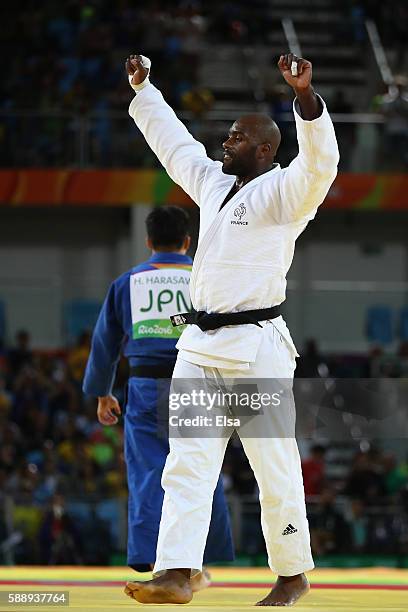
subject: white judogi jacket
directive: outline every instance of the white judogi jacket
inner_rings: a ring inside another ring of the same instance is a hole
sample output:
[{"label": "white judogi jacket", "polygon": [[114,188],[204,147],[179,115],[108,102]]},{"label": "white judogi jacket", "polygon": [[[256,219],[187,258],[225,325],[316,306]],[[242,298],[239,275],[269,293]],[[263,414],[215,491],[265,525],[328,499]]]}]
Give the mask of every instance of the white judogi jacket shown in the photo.
[{"label": "white judogi jacket", "polygon": [[[323,113],[313,121],[304,121],[294,107],[299,148],[299,153],[287,168],[282,169],[279,165],[249,182],[236,193],[220,211],[220,207],[235,181],[235,176],[223,174],[221,162],[209,159],[203,145],[195,140],[164,100],[161,93],[150,83],[137,94],[130,104],[129,113],[169,175],[192,199],[200,208],[200,233],[190,283],[191,300],[195,309],[210,312],[232,312],[264,308],[281,304],[285,299],[286,275],[293,259],[295,242],[324,199],[336,175],[339,156],[334,128],[323,101]],[[263,329],[253,325],[230,326],[203,333],[196,325],[188,325],[177,344],[181,357],[196,364],[217,367],[246,368],[255,361]],[[279,317],[272,322],[297,355],[292,340],[283,319]]]}]

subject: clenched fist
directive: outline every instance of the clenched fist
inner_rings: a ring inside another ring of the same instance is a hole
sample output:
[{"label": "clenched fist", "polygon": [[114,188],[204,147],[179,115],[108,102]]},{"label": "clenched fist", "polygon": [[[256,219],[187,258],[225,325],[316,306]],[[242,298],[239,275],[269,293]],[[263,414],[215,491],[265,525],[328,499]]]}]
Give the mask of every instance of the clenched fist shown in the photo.
[{"label": "clenched fist", "polygon": [[[312,64],[308,60],[298,57],[291,53],[280,56],[278,64],[280,71],[288,85],[289,85],[296,90],[304,90],[310,87],[312,76]],[[297,76],[293,76],[291,69],[292,62],[297,62]]]},{"label": "clenched fist", "polygon": [[133,78],[129,79],[131,86],[138,86],[148,77],[150,68],[150,60],[140,55],[130,55],[127,59],[125,65],[128,76]]}]

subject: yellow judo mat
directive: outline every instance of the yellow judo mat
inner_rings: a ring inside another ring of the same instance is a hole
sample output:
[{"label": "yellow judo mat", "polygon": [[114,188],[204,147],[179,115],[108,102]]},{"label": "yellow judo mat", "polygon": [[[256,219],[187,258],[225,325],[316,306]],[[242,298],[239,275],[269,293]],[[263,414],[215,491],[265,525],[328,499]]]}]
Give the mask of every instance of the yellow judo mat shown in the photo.
[{"label": "yellow judo mat", "polygon": [[[0,567],[0,612],[31,610],[51,611],[64,610],[110,612],[114,610],[147,609],[152,612],[181,608],[175,605],[142,605],[124,595],[123,588],[127,580],[149,578],[147,574],[139,575],[124,567],[103,568],[95,567],[20,567]],[[312,586],[310,593],[298,602],[294,609],[300,612],[355,612],[359,610],[397,612],[408,611],[408,570],[371,568],[354,570],[344,569],[316,569],[308,575]],[[193,601],[183,608],[192,608],[194,612],[228,610],[239,611],[254,607],[254,603],[267,594],[274,578],[267,568],[210,568],[213,582],[211,587],[195,595]],[[23,603],[5,603],[6,595],[22,591],[49,593],[56,591],[69,592],[69,607],[38,604],[34,606]]]}]

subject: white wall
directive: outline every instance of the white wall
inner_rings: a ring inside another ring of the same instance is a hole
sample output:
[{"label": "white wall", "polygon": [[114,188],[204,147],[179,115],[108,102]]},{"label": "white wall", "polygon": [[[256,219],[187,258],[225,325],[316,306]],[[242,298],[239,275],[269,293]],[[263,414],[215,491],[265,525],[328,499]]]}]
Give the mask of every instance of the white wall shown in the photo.
[{"label": "white wall", "polygon": [[126,210],[57,211],[37,209],[29,211],[23,210],[2,213],[0,220],[1,235],[0,248],[0,300],[5,302],[8,333],[7,341],[12,341],[16,330],[25,327],[31,332],[33,347],[59,347],[63,342],[63,305],[66,301],[80,298],[102,301],[111,280],[133,265],[130,256],[129,216]]},{"label": "white wall", "polygon": [[[369,346],[365,336],[366,310],[373,305],[389,305],[397,315],[402,306],[408,304],[408,243],[406,239],[407,220],[387,216],[363,215],[351,224],[348,216],[341,217],[330,214],[316,219],[299,239],[293,264],[288,276],[288,293],[285,307],[287,320],[299,349],[307,338],[317,338],[323,351],[334,351],[355,352],[366,351]],[[396,336],[394,346],[399,343]]]}]

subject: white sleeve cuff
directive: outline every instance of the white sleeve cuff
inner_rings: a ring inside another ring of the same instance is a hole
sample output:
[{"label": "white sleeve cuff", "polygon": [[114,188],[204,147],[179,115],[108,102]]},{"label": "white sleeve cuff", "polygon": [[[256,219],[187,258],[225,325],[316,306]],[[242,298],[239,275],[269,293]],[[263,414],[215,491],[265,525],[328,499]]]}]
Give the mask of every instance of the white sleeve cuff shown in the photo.
[{"label": "white sleeve cuff", "polygon": [[136,85],[132,84],[132,75],[129,75],[129,83],[133,90],[137,93],[147,86],[150,83],[148,75],[140,84]]},{"label": "white sleeve cuff", "polygon": [[321,112],[319,116],[312,120],[307,120],[305,119],[301,116],[300,107],[299,103],[297,98],[294,99],[293,104],[293,110],[295,117],[296,120],[299,120],[303,122],[309,123],[313,123],[313,121],[318,121],[326,111],[327,113],[326,106],[326,105],[323,99],[320,95],[316,93],[316,97],[317,97],[321,104]]},{"label": "white sleeve cuff", "polygon": [[140,56],[142,65],[148,70],[146,78],[140,84],[136,85],[132,84],[132,75],[128,75],[129,81],[129,83],[133,90],[137,93],[144,88],[149,84],[149,79],[151,64],[151,59],[143,55],[142,55]]}]

